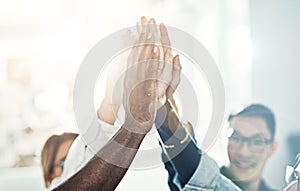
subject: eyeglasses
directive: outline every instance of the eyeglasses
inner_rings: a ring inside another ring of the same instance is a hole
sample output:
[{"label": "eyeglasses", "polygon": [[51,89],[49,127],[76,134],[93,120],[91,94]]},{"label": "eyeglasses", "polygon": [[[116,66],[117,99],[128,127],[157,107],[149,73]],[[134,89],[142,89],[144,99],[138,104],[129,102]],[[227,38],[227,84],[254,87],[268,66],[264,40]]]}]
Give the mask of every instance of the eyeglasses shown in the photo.
[{"label": "eyeglasses", "polygon": [[65,160],[62,160],[58,162],[54,164],[53,164],[50,170],[50,173],[52,173],[56,167],[59,167],[64,168],[64,166]]},{"label": "eyeglasses", "polygon": [[53,168],[58,167],[62,167],[63,169],[65,161],[63,159],[62,161],[58,161],[60,162],[54,164],[53,167]]},{"label": "eyeglasses", "polygon": [[271,139],[266,139],[259,135],[255,135],[251,137],[245,137],[240,135],[236,135],[234,132],[229,138],[229,144],[232,149],[237,150],[241,149],[243,144],[243,143],[247,143],[247,145],[250,151],[256,153],[264,151],[267,145],[271,144],[274,141]]}]

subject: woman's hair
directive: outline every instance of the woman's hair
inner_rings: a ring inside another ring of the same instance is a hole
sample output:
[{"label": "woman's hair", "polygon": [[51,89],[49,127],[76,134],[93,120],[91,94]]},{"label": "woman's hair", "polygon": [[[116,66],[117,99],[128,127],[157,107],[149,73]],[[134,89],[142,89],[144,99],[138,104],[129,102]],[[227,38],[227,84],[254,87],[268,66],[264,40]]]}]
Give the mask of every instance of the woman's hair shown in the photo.
[{"label": "woman's hair", "polygon": [[59,146],[66,141],[71,140],[73,140],[73,142],[78,135],[79,134],[71,133],[65,133],[61,135],[53,135],[48,138],[43,147],[41,154],[41,162],[43,171],[44,179],[46,187],[48,187],[49,186],[51,182],[49,181],[51,173],[53,172],[54,162]]}]

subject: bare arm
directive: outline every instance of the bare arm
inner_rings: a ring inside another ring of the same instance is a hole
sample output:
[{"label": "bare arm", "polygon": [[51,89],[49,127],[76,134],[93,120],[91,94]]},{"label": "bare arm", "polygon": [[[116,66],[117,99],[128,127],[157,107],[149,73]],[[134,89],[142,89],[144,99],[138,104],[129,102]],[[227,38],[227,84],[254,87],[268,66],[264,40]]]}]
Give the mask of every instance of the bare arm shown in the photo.
[{"label": "bare arm", "polygon": [[[109,191],[115,189],[127,171],[129,166],[135,155],[145,135],[132,132],[123,127],[122,127],[108,143],[89,161],[85,167],[73,176],[65,183],[54,190],[60,191],[61,190],[91,190],[89,191],[98,190]],[[122,166],[117,166],[113,164],[122,163]]]},{"label": "bare arm", "polygon": [[[148,22],[146,18],[142,17],[141,24],[147,30],[141,34],[138,43],[132,50],[128,63],[124,81],[123,105],[124,105],[126,118],[125,122],[120,129],[110,141],[78,172],[60,186],[53,190],[87,190],[91,191],[98,190],[103,190],[107,191],[115,189],[127,171],[140,145],[146,134],[150,131],[155,119],[157,111],[165,101],[167,88],[172,78],[172,66],[165,67],[166,63],[170,63],[170,49],[167,56],[161,55],[156,46],[149,44],[142,46],[139,45],[145,43],[154,43],[157,37],[158,31],[153,18]],[[159,62],[160,59],[164,59],[163,62]]]}]

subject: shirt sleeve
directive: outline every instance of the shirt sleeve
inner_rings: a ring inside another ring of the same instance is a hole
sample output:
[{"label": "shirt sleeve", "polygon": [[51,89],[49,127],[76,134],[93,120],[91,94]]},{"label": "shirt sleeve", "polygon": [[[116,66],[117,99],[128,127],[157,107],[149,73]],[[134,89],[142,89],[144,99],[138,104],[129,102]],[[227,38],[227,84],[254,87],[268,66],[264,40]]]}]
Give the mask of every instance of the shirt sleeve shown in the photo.
[{"label": "shirt sleeve", "polygon": [[[183,187],[190,179],[196,170],[198,165],[201,158],[201,152],[193,141],[189,141],[185,143],[180,143],[181,140],[174,136],[168,127],[163,127],[163,126],[157,129],[164,144],[174,145],[174,148],[170,148],[164,149],[162,156],[165,166],[166,170],[168,171],[169,175],[168,183],[171,191],[175,191],[179,189],[175,187]],[[180,181],[178,186],[177,181]]]},{"label": "shirt sleeve", "polygon": [[220,173],[219,168],[215,161],[212,159],[206,154],[202,154],[201,159],[201,160],[198,167],[193,175],[189,181],[185,186],[182,191],[207,191],[211,190],[218,191],[226,190],[235,191],[242,191],[235,184],[225,177]]}]

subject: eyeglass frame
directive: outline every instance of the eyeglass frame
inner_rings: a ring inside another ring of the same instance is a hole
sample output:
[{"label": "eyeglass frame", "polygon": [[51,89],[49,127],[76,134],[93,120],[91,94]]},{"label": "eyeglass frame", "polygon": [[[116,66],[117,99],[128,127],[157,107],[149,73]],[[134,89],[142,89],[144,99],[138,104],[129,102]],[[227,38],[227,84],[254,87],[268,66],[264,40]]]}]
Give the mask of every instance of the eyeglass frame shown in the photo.
[{"label": "eyeglass frame", "polygon": [[[235,136],[234,134],[235,130],[233,130],[233,133],[228,137],[228,141],[230,142],[234,142],[238,144],[239,144],[239,148],[242,148],[242,143],[247,143],[247,146],[250,151],[254,153],[258,152],[259,151],[254,151],[251,149],[254,144],[251,142],[255,140],[252,138],[256,135],[250,137],[246,137],[241,135]],[[263,146],[264,146],[272,144],[274,141],[274,139],[270,138],[272,139],[267,139],[262,136],[261,135],[262,139],[264,145],[260,145]],[[233,139],[234,138],[238,139],[238,141],[232,141]]]},{"label": "eyeglass frame", "polygon": [[58,162],[53,164],[50,171],[52,173],[55,168],[58,167],[64,168],[65,160],[62,160]]},{"label": "eyeglass frame", "polygon": [[56,167],[64,167],[65,160],[62,160],[58,162],[53,165],[54,169]]}]

